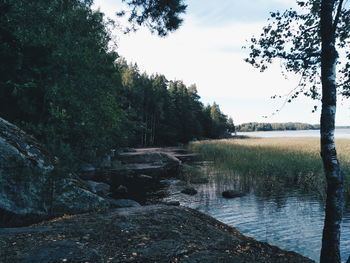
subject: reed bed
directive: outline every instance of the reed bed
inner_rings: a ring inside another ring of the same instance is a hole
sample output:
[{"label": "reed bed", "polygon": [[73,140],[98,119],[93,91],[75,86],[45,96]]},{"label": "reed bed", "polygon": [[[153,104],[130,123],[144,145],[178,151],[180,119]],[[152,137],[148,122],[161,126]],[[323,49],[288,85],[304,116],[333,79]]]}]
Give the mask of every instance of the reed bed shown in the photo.
[{"label": "reed bed", "polygon": [[[276,185],[291,186],[295,186],[307,191],[316,191],[324,197],[326,187],[322,164],[319,152],[319,139],[315,138],[249,138],[245,139],[235,139],[215,140],[201,141],[193,142],[189,145],[190,149],[200,154],[203,159],[213,161],[216,167],[222,169],[232,171],[232,174],[263,179],[272,183],[280,182]],[[345,189],[347,196],[350,192],[350,140],[344,139],[338,139],[336,142],[338,155],[345,178]]]}]

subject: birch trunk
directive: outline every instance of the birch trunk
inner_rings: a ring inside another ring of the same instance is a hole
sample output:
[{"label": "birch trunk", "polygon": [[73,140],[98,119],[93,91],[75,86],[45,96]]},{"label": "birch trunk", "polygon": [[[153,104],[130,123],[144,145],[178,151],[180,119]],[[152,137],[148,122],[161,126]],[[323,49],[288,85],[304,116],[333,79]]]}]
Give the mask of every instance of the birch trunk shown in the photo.
[{"label": "birch trunk", "polygon": [[333,12],[336,0],[322,0],[321,9],[321,33],[322,41],[321,64],[322,98],[321,129],[321,154],[323,162],[324,170],[327,182],[327,193],[325,217],[323,233],[321,254],[320,259],[320,263],[340,263],[340,226],[342,218],[343,208],[343,179],[337,158],[336,149],[334,138],[337,90],[336,92],[336,67],[338,55],[335,46],[335,32],[333,24]]}]

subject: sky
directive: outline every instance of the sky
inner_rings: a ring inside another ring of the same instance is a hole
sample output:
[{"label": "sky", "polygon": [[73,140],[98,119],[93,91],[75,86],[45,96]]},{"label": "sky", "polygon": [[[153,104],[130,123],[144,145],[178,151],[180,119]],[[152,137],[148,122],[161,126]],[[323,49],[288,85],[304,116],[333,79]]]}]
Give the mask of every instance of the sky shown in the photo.
[{"label": "sky", "polygon": [[[319,123],[320,111],[312,112],[315,105],[320,106],[320,102],[301,97],[289,103],[285,103],[286,98],[278,99],[270,99],[275,94],[284,96],[297,86],[299,79],[296,75],[290,75],[286,78],[281,73],[280,63],[276,62],[266,71],[262,73],[243,60],[248,56],[248,51],[242,48],[253,35],[259,35],[269,16],[270,11],[283,10],[296,6],[295,0],[253,0],[249,1],[231,0],[186,0],[187,9],[182,26],[176,31],[163,38],[150,33],[148,29],[142,28],[134,33],[124,34],[116,29],[115,33],[117,46],[117,52],[129,62],[137,64],[141,71],[150,74],[160,73],[166,76],[168,80],[182,80],[187,85],[196,84],[201,100],[204,104],[216,102],[225,114],[232,117],[235,124],[250,122],[304,122],[314,124]],[[123,8],[120,0],[95,0],[93,8],[98,8],[110,18],[118,20],[115,13]],[[350,125],[350,101],[338,99],[336,125]]]}]

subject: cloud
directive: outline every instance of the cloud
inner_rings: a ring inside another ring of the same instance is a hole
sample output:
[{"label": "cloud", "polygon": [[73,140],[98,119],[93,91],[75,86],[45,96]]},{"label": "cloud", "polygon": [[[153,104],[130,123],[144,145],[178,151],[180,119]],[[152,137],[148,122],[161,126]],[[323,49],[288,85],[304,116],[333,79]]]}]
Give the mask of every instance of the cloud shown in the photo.
[{"label": "cloud", "polygon": [[254,32],[258,32],[263,25],[259,23],[249,24],[236,23],[222,27],[199,27],[193,18],[187,17],[185,25],[175,33],[164,39],[150,34],[145,30],[141,30],[135,34],[130,34],[120,38],[118,51],[130,61],[137,62],[140,68],[150,73],[163,73],[170,79],[183,79],[187,84],[196,83],[201,95],[208,97],[214,95],[219,92],[229,97],[245,99],[264,96],[269,97],[279,91],[285,92],[294,86],[282,77],[279,66],[274,66],[266,74],[262,74],[243,61],[248,52],[241,49],[245,42]]},{"label": "cloud", "polygon": [[[298,77],[291,75],[286,79],[282,76],[280,66],[277,62],[263,74],[242,60],[249,54],[241,48],[251,36],[259,34],[265,22],[256,20],[248,22],[246,21],[228,20],[223,23],[214,23],[210,25],[202,22],[202,18],[198,18],[199,11],[207,9],[203,7],[194,14],[189,12],[185,15],[183,27],[165,38],[150,34],[148,30],[143,28],[136,33],[126,35],[116,32],[118,36],[118,53],[130,62],[136,62],[141,70],[149,74],[158,73],[164,74],[170,80],[182,80],[188,85],[196,83],[200,94],[204,102],[217,102],[225,113],[234,117],[238,122],[257,121],[307,121],[313,123],[317,123],[319,119],[319,114],[310,114],[315,102],[305,99],[287,105],[283,111],[269,120],[260,117],[264,115],[270,115],[283,104],[283,101],[274,101],[269,98],[276,94],[286,94],[298,84]],[[118,0],[99,0],[95,3],[100,3],[104,10],[113,11],[117,9],[115,4]],[[348,106],[339,107],[338,124],[346,124],[348,119]],[[269,0],[268,6],[288,6],[295,0]],[[228,0],[223,2],[222,8],[236,1]],[[264,5],[266,0],[252,1],[257,5]],[[193,0],[194,3],[200,4],[199,0]],[[208,17],[217,13],[216,9]],[[243,13],[247,11],[242,9],[238,11]],[[211,5],[214,6],[214,1],[210,1]]]}]

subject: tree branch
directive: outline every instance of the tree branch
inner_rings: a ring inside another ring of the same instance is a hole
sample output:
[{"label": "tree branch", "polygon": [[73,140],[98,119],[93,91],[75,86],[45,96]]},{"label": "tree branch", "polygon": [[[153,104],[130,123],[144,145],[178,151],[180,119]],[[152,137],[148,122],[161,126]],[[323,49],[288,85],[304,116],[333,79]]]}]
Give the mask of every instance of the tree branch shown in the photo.
[{"label": "tree branch", "polygon": [[302,56],[297,56],[287,55],[282,53],[278,53],[277,56],[277,57],[289,60],[302,60],[304,61],[308,59],[309,58],[315,57],[319,57],[321,56],[321,52],[314,52],[316,53],[312,53]]},{"label": "tree branch", "polygon": [[340,16],[342,9],[342,7],[344,0],[340,0],[338,6],[336,15],[334,21],[333,26],[333,30],[335,33],[338,24],[339,22]]}]

